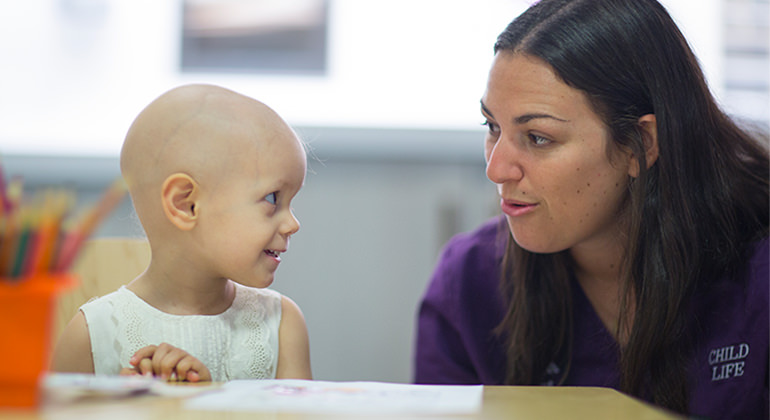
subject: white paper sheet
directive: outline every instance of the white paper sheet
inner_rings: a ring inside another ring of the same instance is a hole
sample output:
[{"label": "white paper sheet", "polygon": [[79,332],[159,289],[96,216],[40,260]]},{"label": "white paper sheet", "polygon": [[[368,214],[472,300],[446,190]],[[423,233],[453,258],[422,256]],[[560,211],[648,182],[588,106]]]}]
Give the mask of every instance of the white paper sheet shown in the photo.
[{"label": "white paper sheet", "polygon": [[153,379],[140,376],[107,376],[88,374],[64,373],[49,373],[43,378],[42,385],[47,399],[58,401],[71,400],[82,398],[115,398],[141,394],[149,392],[158,381]]},{"label": "white paper sheet", "polygon": [[399,384],[378,382],[341,382],[290,380],[238,380],[227,383],[217,391],[194,397],[186,402],[185,408],[200,410],[276,412],[367,414],[467,414],[480,410],[483,390],[483,386],[447,386]]},{"label": "white paper sheet", "polygon": [[41,384],[47,400],[58,402],[74,400],[85,398],[92,399],[99,399],[122,398],[149,393],[157,395],[176,397],[186,397],[218,389],[221,385],[208,383],[197,384],[181,383],[183,384],[170,383],[156,378],[140,376],[116,376],[70,373],[47,373]]}]

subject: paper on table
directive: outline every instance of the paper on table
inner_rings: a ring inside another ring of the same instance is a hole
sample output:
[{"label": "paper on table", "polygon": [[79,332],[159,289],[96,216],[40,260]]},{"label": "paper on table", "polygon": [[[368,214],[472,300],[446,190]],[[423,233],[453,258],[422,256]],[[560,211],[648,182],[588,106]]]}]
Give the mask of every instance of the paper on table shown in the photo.
[{"label": "paper on table", "polygon": [[293,380],[237,380],[226,383],[219,391],[191,398],[186,404],[186,408],[202,410],[278,412],[382,414],[406,413],[421,414],[464,414],[476,412],[480,408],[483,390],[482,386],[414,385],[377,382],[340,382]]},{"label": "paper on table", "polygon": [[140,376],[121,376],[68,373],[48,373],[43,379],[42,385],[46,398],[51,401],[66,401],[84,398],[96,399],[121,398],[148,393],[165,396],[184,397],[195,395],[217,389],[220,385],[209,383],[196,384],[184,383],[170,383],[156,378]]},{"label": "paper on table", "polygon": [[71,400],[79,398],[94,398],[98,397],[105,398],[124,397],[149,392],[157,380],[140,376],[110,376],[70,373],[49,373],[44,378],[42,384],[47,399],[58,401]]}]

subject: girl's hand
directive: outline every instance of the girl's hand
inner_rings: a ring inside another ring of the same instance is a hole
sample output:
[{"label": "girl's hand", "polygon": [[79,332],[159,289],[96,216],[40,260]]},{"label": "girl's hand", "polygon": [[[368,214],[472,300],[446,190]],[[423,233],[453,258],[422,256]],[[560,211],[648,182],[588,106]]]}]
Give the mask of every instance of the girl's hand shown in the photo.
[{"label": "girl's hand", "polygon": [[122,368],[120,375],[132,375],[136,374],[148,376],[155,376],[168,381],[187,381],[192,382],[211,381],[211,375],[207,367],[196,358],[185,351],[166,343],[162,343],[157,346],[153,345],[147,346],[137,351],[129,361],[133,368]]}]

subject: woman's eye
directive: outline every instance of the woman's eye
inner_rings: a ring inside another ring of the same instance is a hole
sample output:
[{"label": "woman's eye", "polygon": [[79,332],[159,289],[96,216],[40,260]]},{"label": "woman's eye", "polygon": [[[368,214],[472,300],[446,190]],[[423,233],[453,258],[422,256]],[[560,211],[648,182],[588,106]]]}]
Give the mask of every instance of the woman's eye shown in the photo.
[{"label": "woman's eye", "polygon": [[493,122],[487,119],[482,124],[482,126],[487,126],[489,132],[493,132],[497,131],[497,125]]},{"label": "woman's eye", "polygon": [[537,146],[541,146],[546,145],[550,143],[550,140],[544,137],[539,136],[534,134],[530,134],[529,137],[533,144]]},{"label": "woman's eye", "polygon": [[276,204],[277,198],[277,194],[276,192],[272,192],[265,197],[265,200],[274,205]]}]

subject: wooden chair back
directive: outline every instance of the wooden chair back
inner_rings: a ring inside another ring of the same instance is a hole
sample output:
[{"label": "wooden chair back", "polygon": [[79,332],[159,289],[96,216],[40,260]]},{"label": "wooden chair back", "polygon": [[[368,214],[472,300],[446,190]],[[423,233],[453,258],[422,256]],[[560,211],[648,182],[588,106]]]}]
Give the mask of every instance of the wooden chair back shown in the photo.
[{"label": "wooden chair back", "polygon": [[77,286],[60,297],[53,327],[53,342],[55,343],[63,329],[76,313],[81,305],[93,298],[102,296],[116,290],[122,285],[127,284],[146,269],[150,259],[150,247],[146,239],[134,238],[95,238],[88,240],[74,264],[72,271],[80,278]]}]

